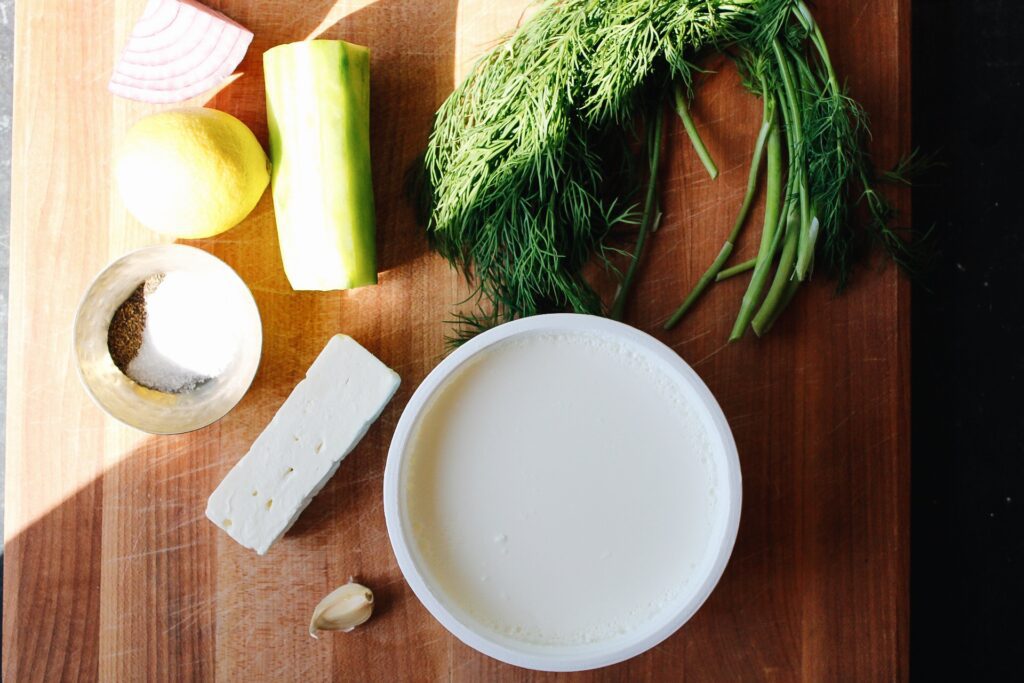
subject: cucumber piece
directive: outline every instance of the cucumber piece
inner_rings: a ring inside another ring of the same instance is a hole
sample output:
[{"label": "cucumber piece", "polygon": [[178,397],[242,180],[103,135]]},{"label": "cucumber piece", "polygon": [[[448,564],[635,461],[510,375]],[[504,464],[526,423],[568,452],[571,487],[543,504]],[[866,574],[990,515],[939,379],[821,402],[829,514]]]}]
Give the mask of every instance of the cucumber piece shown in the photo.
[{"label": "cucumber piece", "polygon": [[377,283],[375,221],[369,142],[369,49],[336,40],[314,40],[276,46],[263,54],[272,170],[271,184],[283,263],[289,281],[294,290],[321,290],[348,289]]}]

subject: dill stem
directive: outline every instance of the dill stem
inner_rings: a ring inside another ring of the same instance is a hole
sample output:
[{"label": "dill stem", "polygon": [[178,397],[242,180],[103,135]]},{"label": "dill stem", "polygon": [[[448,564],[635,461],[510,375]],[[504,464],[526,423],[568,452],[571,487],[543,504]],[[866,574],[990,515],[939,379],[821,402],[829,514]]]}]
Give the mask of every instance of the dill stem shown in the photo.
[{"label": "dill stem", "polygon": [[[808,202],[808,205],[802,205],[802,210],[806,210],[806,214],[801,214],[801,227],[796,266],[797,279],[802,281],[806,278],[813,262],[814,251],[818,230],[817,205]],[[801,68],[796,69],[806,106],[808,95],[818,87],[806,63],[798,60],[797,55],[793,54],[793,59]],[[809,176],[809,172],[805,167],[805,177]]]},{"label": "dill stem", "polygon": [[[785,98],[789,106],[789,116],[787,120],[787,130],[790,143],[790,169],[796,179],[799,196],[800,210],[800,228],[798,234],[799,253],[808,252],[810,224],[809,194],[805,161],[802,121],[793,74],[788,60],[779,42],[777,38],[773,42],[773,48],[782,79]],[[804,263],[797,263],[797,279],[804,280],[810,260],[806,258]]]},{"label": "dill stem", "polygon": [[615,320],[622,320],[629,291],[635,278],[641,254],[650,228],[657,212],[655,206],[656,186],[662,141],[663,115],[664,107],[659,100],[654,121],[653,133],[648,137],[649,167],[649,174],[643,211],[636,243],[627,271],[614,298],[609,317]]},{"label": "dill stem", "polygon": [[[788,198],[783,201],[780,213],[780,218],[777,224],[769,251],[773,258],[777,252],[782,238],[785,234],[786,217],[787,217],[792,205]],[[740,263],[729,268],[722,269],[716,277],[716,282],[720,282],[753,269],[754,269],[758,261],[756,257]]]},{"label": "dill stem", "polygon": [[752,322],[752,326],[756,335],[761,336],[767,329],[768,325],[775,317],[790,282],[795,279],[794,268],[799,237],[799,218],[796,206],[791,210],[786,229],[786,236],[775,276],[767,294]]},{"label": "dill stem", "polygon": [[759,338],[767,334],[792,300],[800,286],[800,281],[795,279],[790,279],[786,284],[780,300],[774,311],[765,324],[764,323],[759,330],[756,326],[755,331]]},{"label": "dill stem", "polygon": [[837,77],[832,64],[826,43],[818,25],[804,0],[797,0],[794,12],[798,20],[811,35],[811,41],[818,53],[826,70],[830,88],[835,96],[840,95],[840,90]]},{"label": "dill stem", "polygon": [[676,111],[682,122],[694,149],[712,179],[716,179],[719,173],[717,166],[706,147],[698,131],[689,111],[686,94],[682,84],[677,81],[673,86]]},{"label": "dill stem", "polygon": [[704,292],[711,283],[715,281],[731,254],[740,232],[745,224],[756,194],[761,163],[765,144],[774,122],[774,108],[770,106],[770,99],[764,98],[762,124],[754,147],[745,196],[731,231],[715,260],[702,275],[679,307],[664,324],[664,329],[669,330],[677,324]]},{"label": "dill stem", "polygon": [[767,170],[764,224],[757,260],[751,280],[743,297],[740,310],[730,336],[730,341],[737,341],[742,337],[754,314],[754,308],[760,300],[773,257],[772,246],[779,219],[779,213],[784,193],[782,179],[782,147],[778,122],[773,125],[768,137],[767,148]]},{"label": "dill stem", "polygon": [[679,307],[664,324],[663,328],[668,331],[675,326],[692,306],[711,283],[727,261],[733,249],[732,241],[725,241],[718,255],[710,266],[704,273]]},{"label": "dill stem", "polygon": [[[753,322],[753,328],[758,337],[762,337],[771,329],[775,322],[791,301],[800,285],[801,281],[795,277],[791,277],[787,281],[780,297],[774,307],[774,310],[765,315],[764,319],[759,324],[757,315]],[[818,218],[812,219],[812,239],[817,236],[818,228]]]},{"label": "dill stem", "polygon": [[715,282],[721,282],[753,269],[757,263],[757,259],[753,258],[720,271],[715,278]]}]

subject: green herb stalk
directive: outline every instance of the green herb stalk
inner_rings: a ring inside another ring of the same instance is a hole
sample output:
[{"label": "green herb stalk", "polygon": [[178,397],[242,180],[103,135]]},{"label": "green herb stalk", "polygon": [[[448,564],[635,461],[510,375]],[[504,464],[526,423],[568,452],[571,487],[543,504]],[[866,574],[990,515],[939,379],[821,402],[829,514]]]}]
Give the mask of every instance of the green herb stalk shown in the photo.
[{"label": "green herb stalk", "polygon": [[715,282],[721,282],[754,269],[758,260],[754,258],[721,270],[715,277]]},{"label": "green herb stalk", "polygon": [[719,173],[717,166],[701,137],[691,116],[687,102],[687,94],[682,83],[676,82],[673,86],[676,111],[682,122],[693,147],[712,180],[716,179]]},{"label": "green herb stalk", "polygon": [[648,233],[652,230],[658,212],[656,206],[656,186],[663,135],[663,108],[659,102],[654,118],[654,123],[648,136],[647,147],[649,158],[647,188],[637,241],[629,265],[609,313],[609,317],[615,320],[622,320],[629,292],[635,277]]},{"label": "green herb stalk", "polygon": [[761,242],[752,278],[743,297],[739,313],[730,336],[730,341],[735,341],[741,338],[754,315],[756,307],[760,301],[773,259],[776,232],[782,230],[778,227],[781,206],[783,202],[782,142],[778,124],[775,122],[768,137],[767,147],[766,190],[766,202]]},{"label": "green herb stalk", "polygon": [[774,107],[769,106],[771,100],[764,98],[762,124],[755,142],[745,195],[732,229],[715,260],[702,276],[680,306],[664,324],[665,330],[670,329],[678,323],[713,281],[717,280],[719,274],[731,255],[739,235],[746,222],[756,194],[762,155],[770,132],[774,124]]}]

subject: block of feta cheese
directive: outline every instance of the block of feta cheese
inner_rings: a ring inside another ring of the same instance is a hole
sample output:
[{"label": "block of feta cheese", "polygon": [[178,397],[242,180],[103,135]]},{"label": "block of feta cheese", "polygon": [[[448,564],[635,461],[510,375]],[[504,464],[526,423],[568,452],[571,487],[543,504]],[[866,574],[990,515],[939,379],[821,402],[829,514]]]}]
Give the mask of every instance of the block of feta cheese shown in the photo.
[{"label": "block of feta cheese", "polygon": [[240,544],[262,555],[285,533],[358,443],[389,401],[399,385],[399,376],[349,336],[337,335],[332,338],[250,449],[228,474],[209,498],[205,515]]}]

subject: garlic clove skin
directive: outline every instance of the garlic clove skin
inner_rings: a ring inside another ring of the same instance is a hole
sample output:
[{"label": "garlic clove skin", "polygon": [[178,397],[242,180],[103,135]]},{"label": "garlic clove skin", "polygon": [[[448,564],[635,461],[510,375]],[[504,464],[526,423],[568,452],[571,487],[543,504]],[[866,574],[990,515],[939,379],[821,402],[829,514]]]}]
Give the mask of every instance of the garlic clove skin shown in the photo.
[{"label": "garlic clove skin", "polygon": [[350,582],[339,587],[323,598],[314,610],[308,631],[312,637],[318,638],[317,632],[321,630],[334,630],[347,632],[366,622],[372,615],[374,598],[371,590],[361,584]]}]

